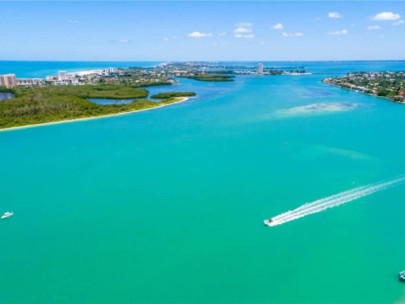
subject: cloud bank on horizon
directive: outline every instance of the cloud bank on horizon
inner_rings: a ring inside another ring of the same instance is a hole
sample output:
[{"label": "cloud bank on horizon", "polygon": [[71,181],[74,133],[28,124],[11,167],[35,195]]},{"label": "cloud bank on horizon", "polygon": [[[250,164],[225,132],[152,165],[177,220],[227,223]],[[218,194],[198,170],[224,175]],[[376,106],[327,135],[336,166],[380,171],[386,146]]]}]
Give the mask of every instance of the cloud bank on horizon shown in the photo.
[{"label": "cloud bank on horizon", "polygon": [[0,60],[186,60],[341,60],[374,59],[404,59],[405,46],[399,38],[405,36],[405,6],[399,2],[213,2],[69,2],[0,2],[0,26],[6,28],[13,24],[13,31],[1,31]]}]

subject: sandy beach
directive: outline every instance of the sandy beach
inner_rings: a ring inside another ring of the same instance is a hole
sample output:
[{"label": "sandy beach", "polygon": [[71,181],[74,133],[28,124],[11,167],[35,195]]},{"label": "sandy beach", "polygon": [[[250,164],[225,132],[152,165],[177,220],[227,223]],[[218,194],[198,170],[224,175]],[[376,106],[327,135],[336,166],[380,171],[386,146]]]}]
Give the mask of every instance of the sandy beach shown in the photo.
[{"label": "sandy beach", "polygon": [[73,123],[75,122],[91,120],[107,118],[112,117],[125,115],[152,110],[161,108],[169,106],[187,101],[190,97],[185,97],[180,100],[169,104],[167,104],[161,105],[149,108],[143,109],[124,112],[106,115],[98,116],[94,116],[83,118],[81,118],[66,120],[57,121],[45,123],[35,124],[23,126],[13,127],[8,128],[0,129],[0,132],[12,131],[17,130],[30,128],[41,127],[52,125],[69,123]]}]

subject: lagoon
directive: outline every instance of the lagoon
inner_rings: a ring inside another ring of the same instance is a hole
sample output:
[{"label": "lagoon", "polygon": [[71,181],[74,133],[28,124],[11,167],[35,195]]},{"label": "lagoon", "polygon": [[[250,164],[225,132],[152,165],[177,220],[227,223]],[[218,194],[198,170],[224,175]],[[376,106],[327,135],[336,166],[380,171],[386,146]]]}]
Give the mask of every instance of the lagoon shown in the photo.
[{"label": "lagoon", "polygon": [[106,99],[94,98],[90,98],[89,100],[97,104],[102,105],[114,105],[125,104],[129,104],[135,100],[133,99],[125,99],[121,100],[117,99]]},{"label": "lagoon", "polygon": [[[263,220],[312,201],[363,185],[397,176],[405,172],[405,143],[403,139],[405,107],[382,99],[332,87],[320,82],[323,78],[353,71],[404,70],[405,62],[301,62],[312,75],[261,77],[242,76],[229,83],[204,83],[183,78],[173,91],[195,91],[198,97],[169,107],[122,116],[0,133],[0,180],[1,212],[14,211],[15,217],[0,223],[2,277],[2,302],[70,303],[75,302],[164,303],[293,303],[337,302],[388,303],[405,301],[405,286],[397,281],[397,273],[405,268],[405,248],[403,223],[405,186],[398,186],[351,203],[272,228],[263,226]],[[150,93],[159,93],[167,89],[152,88]],[[280,63],[263,63],[273,66]]]},{"label": "lagoon", "polygon": [[11,99],[15,97],[14,94],[6,92],[0,92],[0,101],[3,100]]}]

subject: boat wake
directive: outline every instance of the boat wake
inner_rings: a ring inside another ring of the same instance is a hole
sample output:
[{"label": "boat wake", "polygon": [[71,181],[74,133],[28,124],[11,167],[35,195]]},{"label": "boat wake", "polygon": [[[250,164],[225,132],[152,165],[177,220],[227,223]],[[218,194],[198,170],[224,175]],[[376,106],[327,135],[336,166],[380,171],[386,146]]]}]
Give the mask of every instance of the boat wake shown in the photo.
[{"label": "boat wake", "polygon": [[269,226],[276,226],[301,218],[311,214],[318,213],[330,208],[336,207],[341,205],[372,194],[376,192],[381,191],[405,181],[405,176],[402,176],[395,179],[367,185],[365,186],[359,187],[346,191],[305,204],[293,210],[291,210],[276,216],[268,220],[265,220],[265,224]]}]

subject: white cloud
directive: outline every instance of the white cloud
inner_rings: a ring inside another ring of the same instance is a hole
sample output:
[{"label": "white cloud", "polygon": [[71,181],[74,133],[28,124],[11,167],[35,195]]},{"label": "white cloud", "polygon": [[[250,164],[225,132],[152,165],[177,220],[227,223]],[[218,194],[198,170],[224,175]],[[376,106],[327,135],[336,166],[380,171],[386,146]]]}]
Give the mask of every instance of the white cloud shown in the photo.
[{"label": "white cloud", "polygon": [[379,30],[382,28],[378,25],[370,25],[372,26],[368,26],[367,29],[370,30]]},{"label": "white cloud", "polygon": [[372,17],[371,19],[375,21],[394,21],[400,19],[401,17],[399,14],[391,12],[381,12]]},{"label": "white cloud", "polygon": [[340,18],[344,18],[343,17],[339,12],[333,11],[331,12],[329,12],[327,16],[328,16],[328,18],[336,19]]},{"label": "white cloud", "polygon": [[396,26],[397,26],[405,23],[405,21],[403,20],[398,20],[398,21],[391,23]]},{"label": "white cloud", "polygon": [[253,34],[235,34],[234,37],[237,38],[253,38],[256,36]]},{"label": "white cloud", "polygon": [[244,22],[236,24],[236,27],[233,32],[234,32],[234,37],[237,38],[254,38],[255,36],[253,32],[253,24],[248,22]]},{"label": "white cloud", "polygon": [[304,34],[302,32],[288,33],[284,32],[281,34],[285,37],[302,37]]},{"label": "white cloud", "polygon": [[200,38],[211,37],[212,35],[212,33],[205,33],[197,31],[195,31],[193,32],[188,34],[188,37],[193,38]]},{"label": "white cloud", "polygon": [[343,30],[339,30],[327,33],[330,35],[347,35],[349,33],[348,30],[344,29]]},{"label": "white cloud", "polygon": [[235,34],[250,33],[253,31],[252,28],[246,27],[238,27],[234,29],[234,32]]},{"label": "white cloud", "polygon": [[274,25],[273,24],[272,29],[276,30],[280,30],[284,29],[284,27],[282,23],[278,23]]},{"label": "white cloud", "polygon": [[226,36],[227,33],[225,32],[222,32],[218,33],[218,36]]},{"label": "white cloud", "polygon": [[120,42],[125,44],[129,43],[129,39],[121,39]]}]

